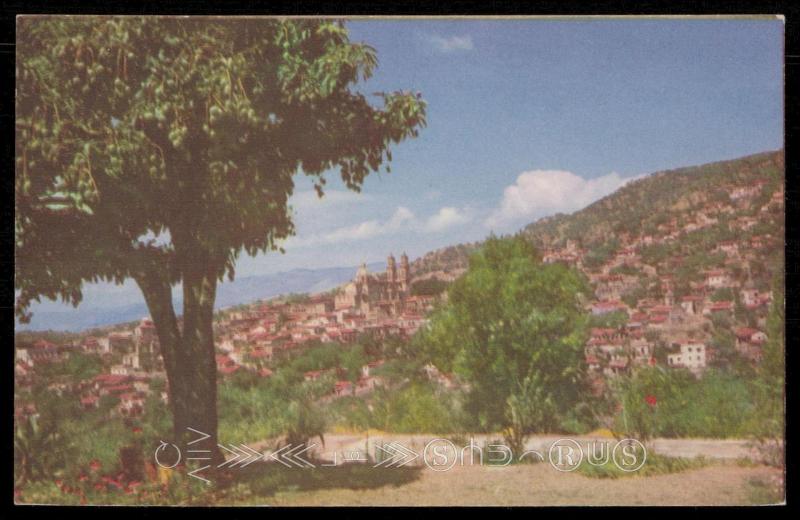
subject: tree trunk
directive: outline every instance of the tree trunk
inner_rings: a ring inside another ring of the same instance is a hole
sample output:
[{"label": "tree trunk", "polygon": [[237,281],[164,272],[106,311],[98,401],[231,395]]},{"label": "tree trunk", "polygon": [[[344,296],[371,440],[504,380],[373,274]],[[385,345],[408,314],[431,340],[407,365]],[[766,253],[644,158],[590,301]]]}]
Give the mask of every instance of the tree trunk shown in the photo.
[{"label": "tree trunk", "polygon": [[157,332],[167,377],[169,402],[173,417],[173,428],[174,442],[180,447],[183,461],[196,463],[198,467],[209,465],[214,468],[225,459],[218,446],[216,369],[213,333],[213,310],[216,288],[216,277],[195,271],[184,274],[183,287],[184,299],[183,326],[181,331],[173,306],[171,288],[166,276],[154,269],[135,278],[143,293]]},{"label": "tree trunk", "polygon": [[186,413],[181,417],[185,422],[185,427],[196,431],[188,435],[187,443],[203,437],[198,431],[209,436],[188,446],[191,450],[207,450],[207,454],[198,453],[199,457],[208,456],[214,467],[225,460],[218,446],[217,379],[213,330],[213,314],[217,280],[216,276],[200,269],[185,272],[183,282],[183,332],[182,336],[183,366],[176,367],[182,387],[175,397],[179,400],[174,407]]}]

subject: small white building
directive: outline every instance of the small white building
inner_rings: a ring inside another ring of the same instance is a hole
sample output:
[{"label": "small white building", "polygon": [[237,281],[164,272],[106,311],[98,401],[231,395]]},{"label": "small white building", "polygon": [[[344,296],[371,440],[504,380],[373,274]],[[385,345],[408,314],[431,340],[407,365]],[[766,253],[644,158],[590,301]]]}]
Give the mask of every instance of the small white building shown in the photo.
[{"label": "small white building", "polygon": [[684,341],[679,344],[679,352],[667,355],[668,366],[675,368],[687,368],[694,373],[702,371],[706,366],[706,347],[704,343],[697,341]]},{"label": "small white building", "polygon": [[731,277],[725,270],[716,270],[708,271],[705,278],[706,286],[711,289],[717,289],[731,287],[732,285]]}]

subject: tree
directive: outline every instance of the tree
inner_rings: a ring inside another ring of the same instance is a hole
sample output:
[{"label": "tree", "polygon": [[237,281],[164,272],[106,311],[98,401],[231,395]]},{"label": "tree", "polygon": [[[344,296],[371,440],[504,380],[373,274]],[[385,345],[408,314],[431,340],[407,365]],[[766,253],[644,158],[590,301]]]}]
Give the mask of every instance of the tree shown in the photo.
[{"label": "tree", "polygon": [[[238,255],[281,250],[281,241],[295,232],[289,203],[298,171],[312,179],[319,196],[323,196],[326,172],[338,170],[346,187],[358,192],[366,176],[391,160],[390,145],[416,135],[425,122],[425,105],[418,93],[377,93],[378,105],[354,88],[359,81],[369,78],[377,63],[375,50],[366,44],[350,42],[342,22],[313,20],[74,17],[67,19],[21,18],[18,23],[15,212],[15,312],[22,322],[29,318],[28,306],[43,297],[79,304],[83,282],[134,280],[140,287],[157,331],[169,383],[174,432],[177,442],[189,426],[211,435],[202,443],[217,457],[216,373],[212,322],[217,283],[226,276],[232,279]],[[182,284],[182,317],[175,312],[171,289]]]},{"label": "tree", "polygon": [[757,371],[755,385],[755,396],[758,422],[756,436],[768,461],[776,465],[785,464],[783,444],[785,440],[785,379],[786,375],[785,352],[785,319],[784,274],[781,268],[774,275],[772,286],[773,298],[767,318],[766,334],[768,338],[764,346],[762,361]]},{"label": "tree", "polygon": [[520,237],[502,239],[490,237],[479,252],[471,257],[467,273],[450,286],[448,302],[432,316],[431,324],[421,341],[433,363],[443,370],[454,370],[470,387],[465,406],[483,429],[508,428],[510,440],[516,442],[532,431],[553,431],[560,428],[559,419],[584,397],[583,348],[586,337],[586,314],[582,307],[583,295],[591,294],[586,281],[577,271],[560,264],[544,265],[534,247]]}]

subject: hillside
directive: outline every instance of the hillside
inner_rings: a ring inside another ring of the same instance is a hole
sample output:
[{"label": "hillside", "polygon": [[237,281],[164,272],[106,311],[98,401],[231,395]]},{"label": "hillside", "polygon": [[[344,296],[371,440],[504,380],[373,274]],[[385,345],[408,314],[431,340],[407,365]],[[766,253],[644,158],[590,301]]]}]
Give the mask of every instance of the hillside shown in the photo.
[{"label": "hillside", "polygon": [[[570,245],[582,254],[582,266],[588,271],[596,271],[624,247],[639,247],[645,264],[654,265],[671,258],[681,260],[688,256],[709,254],[721,242],[770,235],[781,247],[783,243],[783,210],[770,214],[761,211],[777,190],[782,190],[784,175],[784,158],[781,150],[753,155],[737,159],[654,173],[631,182],[612,194],[575,213],[550,216],[530,224],[520,231],[544,251],[557,251]],[[468,255],[480,245],[475,243],[447,247],[434,251],[415,261],[412,266],[415,273],[450,272],[466,267]],[[756,256],[773,268],[777,255],[768,255],[769,249],[764,249]],[[684,237],[665,246],[657,238],[669,235],[676,239],[682,230]],[[762,187],[753,196],[746,189],[754,186]],[[737,219],[755,219],[754,223],[737,224]],[[674,267],[664,265],[666,271],[675,271]]]},{"label": "hillside", "polygon": [[605,243],[609,236],[645,234],[658,235],[658,226],[666,223],[672,218],[678,218],[679,224],[691,218],[691,212],[709,204],[730,202],[730,187],[751,185],[761,178],[769,182],[764,197],[765,202],[777,186],[783,182],[784,160],[782,151],[752,155],[734,160],[717,162],[698,166],[658,172],[629,183],[614,193],[573,214],[567,215],[561,214],[542,219],[525,227],[523,231],[541,246],[550,247],[564,246],[567,239],[579,240],[585,248]]}]

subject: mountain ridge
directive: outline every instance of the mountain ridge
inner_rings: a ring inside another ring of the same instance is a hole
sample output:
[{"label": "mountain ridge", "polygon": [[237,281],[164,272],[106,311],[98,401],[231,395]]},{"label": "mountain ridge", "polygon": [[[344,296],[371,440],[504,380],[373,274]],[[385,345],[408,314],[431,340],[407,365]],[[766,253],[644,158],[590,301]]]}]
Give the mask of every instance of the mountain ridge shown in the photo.
[{"label": "mountain ridge", "polygon": [[[773,181],[783,180],[785,162],[783,148],[699,165],[662,170],[641,176],[627,183],[612,193],[603,197],[583,208],[568,214],[560,213],[543,217],[526,225],[515,234],[523,234],[542,250],[565,246],[567,240],[578,241],[580,246],[589,248],[600,247],[609,236],[630,235],[636,232],[658,233],[658,226],[654,219],[662,219],[659,212],[665,213],[664,201],[670,201],[670,208],[677,204],[676,212],[685,211],[690,206],[699,204],[712,196],[722,199],[723,186],[733,184],[737,185],[760,176],[774,175]],[[469,254],[473,252],[480,246],[481,241],[467,244],[456,244],[434,250],[412,262],[412,270],[416,273],[448,273],[466,268]],[[636,228],[635,222],[644,221],[652,225],[647,229]],[[658,203],[658,212],[653,211],[652,202]],[[680,200],[688,196],[691,200]]]}]

